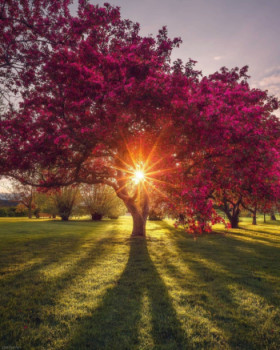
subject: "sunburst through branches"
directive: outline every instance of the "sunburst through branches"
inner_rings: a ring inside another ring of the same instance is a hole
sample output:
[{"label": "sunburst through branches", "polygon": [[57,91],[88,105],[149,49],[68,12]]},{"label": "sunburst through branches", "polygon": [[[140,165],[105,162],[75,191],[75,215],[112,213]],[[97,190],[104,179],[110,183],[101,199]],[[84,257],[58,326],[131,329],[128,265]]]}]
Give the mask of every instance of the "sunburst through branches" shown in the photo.
[{"label": "sunburst through branches", "polygon": [[[158,146],[162,133],[161,133],[153,144],[148,146],[148,145],[143,146],[143,141],[141,141],[136,145],[135,143],[129,144],[123,135],[123,139],[125,151],[122,152],[122,157],[117,156],[117,161],[114,169],[120,173],[117,179],[119,186],[118,192],[127,191],[133,193],[135,188],[140,193],[143,189],[145,193],[152,192],[156,192],[161,196],[167,198],[170,202],[170,198],[164,192],[164,188],[171,187],[176,187],[175,183],[170,183],[168,180],[170,173],[174,173],[174,171],[178,171],[178,167],[174,165],[174,167],[170,167],[174,160],[172,162],[172,152],[168,154],[167,151],[163,157],[158,149]],[[147,152],[147,147],[151,150]],[[169,164],[169,168],[165,166]]]},{"label": "sunburst through branches", "polygon": [[140,182],[145,180],[145,175],[144,171],[140,170],[136,170],[134,174],[134,178],[133,179],[136,185],[137,184]]}]

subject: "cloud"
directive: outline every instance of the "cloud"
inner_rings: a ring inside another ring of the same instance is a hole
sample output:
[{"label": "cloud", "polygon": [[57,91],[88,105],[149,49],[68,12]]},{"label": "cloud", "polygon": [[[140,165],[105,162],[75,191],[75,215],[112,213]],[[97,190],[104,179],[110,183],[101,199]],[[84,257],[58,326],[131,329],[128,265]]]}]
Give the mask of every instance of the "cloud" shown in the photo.
[{"label": "cloud", "polygon": [[280,98],[280,66],[275,66],[265,70],[264,73],[263,77],[258,81],[256,81],[252,82],[252,87],[259,88],[263,90],[268,90],[269,94],[274,95],[279,98]]},{"label": "cloud", "polygon": [[265,74],[269,74],[278,72],[279,71],[280,73],[280,65],[276,66],[274,66],[266,69],[264,72]]},{"label": "cloud", "polygon": [[216,56],[212,58],[217,61],[218,61],[222,59],[224,57],[222,56]]},{"label": "cloud", "polygon": [[11,182],[9,180],[2,177],[0,180],[0,193],[7,193],[11,192]]},{"label": "cloud", "polygon": [[259,81],[259,86],[262,87],[272,87],[276,85],[277,87],[280,83],[280,74],[275,74],[267,77],[265,77]]}]

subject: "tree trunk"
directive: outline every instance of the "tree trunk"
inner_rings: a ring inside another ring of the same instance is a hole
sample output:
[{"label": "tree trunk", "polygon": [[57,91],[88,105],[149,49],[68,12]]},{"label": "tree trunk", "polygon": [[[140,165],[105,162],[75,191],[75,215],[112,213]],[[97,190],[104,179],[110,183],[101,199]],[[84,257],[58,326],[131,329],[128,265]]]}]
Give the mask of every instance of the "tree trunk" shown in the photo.
[{"label": "tree trunk", "polygon": [[[118,174],[119,178],[117,181],[117,185],[109,182],[108,184],[112,186],[115,190],[117,195],[124,203],[128,211],[131,215],[133,220],[133,227],[131,237],[146,237],[146,224],[149,213],[149,197],[146,189],[144,185],[144,180],[139,182],[133,190],[127,190],[127,181],[124,176],[124,173],[120,170],[118,170]],[[120,169],[123,168],[122,159],[131,158],[128,151],[124,148],[119,150],[119,155],[116,161],[116,169]],[[135,194],[131,194],[132,191]]]},{"label": "tree trunk", "polygon": [[228,217],[232,228],[238,228],[239,220],[239,213],[236,213],[236,214],[229,217]]},{"label": "tree trunk", "polygon": [[28,208],[28,218],[31,219],[32,217],[32,210],[31,206],[29,207]]},{"label": "tree trunk", "polygon": [[276,221],[276,217],[273,211],[272,211],[270,215],[270,220],[275,221]]},{"label": "tree trunk", "polygon": [[255,212],[254,210],[253,215],[252,225],[257,225],[256,210]]},{"label": "tree trunk", "polygon": [[227,217],[230,222],[232,228],[238,228],[239,220],[240,208],[241,198],[239,199],[237,203],[233,204],[233,202],[231,207],[229,206],[227,201],[224,197],[224,201],[223,202],[224,204],[222,208],[223,212],[225,213]]},{"label": "tree trunk", "polygon": [[129,201],[125,203],[127,207],[129,212],[131,213],[133,221],[133,228],[132,232],[131,237],[145,237],[146,235],[146,224],[149,213],[149,199],[147,193],[143,192],[142,193],[141,199],[136,200],[129,200]]},{"label": "tree trunk", "polygon": [[263,216],[264,214],[264,223],[266,223],[266,214],[264,212]]},{"label": "tree trunk", "polygon": [[133,237],[137,236],[144,237],[146,236],[146,226],[147,216],[145,216],[141,215],[141,213],[137,211],[138,212],[130,213],[132,214],[133,222],[133,228],[131,236]]},{"label": "tree trunk", "polygon": [[69,217],[70,216],[63,216],[65,215],[61,216],[62,221],[68,221]]},{"label": "tree trunk", "polygon": [[103,216],[102,214],[96,213],[92,213],[91,216],[93,221],[101,221]]}]

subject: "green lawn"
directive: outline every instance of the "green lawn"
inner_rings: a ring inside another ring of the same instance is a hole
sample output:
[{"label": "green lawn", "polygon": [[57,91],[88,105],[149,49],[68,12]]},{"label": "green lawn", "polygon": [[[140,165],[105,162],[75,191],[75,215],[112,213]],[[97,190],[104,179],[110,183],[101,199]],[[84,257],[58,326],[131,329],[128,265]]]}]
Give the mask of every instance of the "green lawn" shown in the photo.
[{"label": "green lawn", "polygon": [[243,349],[280,349],[280,222],[251,226],[248,220],[241,222],[242,229],[230,230],[226,234],[221,225],[216,227],[216,234],[202,236],[195,240],[181,230],[176,230],[166,222],[148,222],[148,239],[130,239],[131,220],[128,216],[120,219],[95,223],[88,221],[74,221],[70,222],[0,218],[0,348],[27,349],[117,349]]}]

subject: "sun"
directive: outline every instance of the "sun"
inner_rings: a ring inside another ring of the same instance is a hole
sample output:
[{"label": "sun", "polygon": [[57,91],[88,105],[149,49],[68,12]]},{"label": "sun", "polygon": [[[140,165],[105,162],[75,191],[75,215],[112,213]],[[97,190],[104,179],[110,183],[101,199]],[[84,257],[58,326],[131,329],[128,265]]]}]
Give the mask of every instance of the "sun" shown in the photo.
[{"label": "sun", "polygon": [[136,170],[134,173],[134,178],[133,178],[135,183],[137,184],[145,179],[145,174],[143,170]]},{"label": "sun", "polygon": [[131,147],[124,135],[122,135],[125,148],[123,152],[123,158],[116,154],[115,164],[110,167],[118,171],[117,180],[119,188],[116,192],[120,193],[124,191],[124,195],[128,197],[128,193],[132,192],[136,189],[134,196],[139,192],[140,188],[147,192],[149,188],[158,192],[163,196],[166,196],[156,187],[162,186],[166,187],[167,186],[176,187],[175,185],[158,178],[162,175],[178,169],[177,167],[162,168],[160,164],[168,157],[168,155],[160,156],[157,155],[158,146],[161,136],[165,129],[163,129],[148,153],[143,146],[143,139],[140,139],[138,149],[136,148],[137,144],[132,143]]}]

